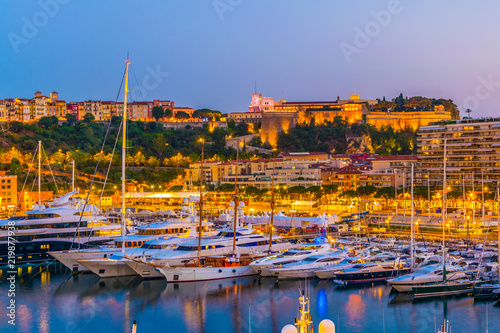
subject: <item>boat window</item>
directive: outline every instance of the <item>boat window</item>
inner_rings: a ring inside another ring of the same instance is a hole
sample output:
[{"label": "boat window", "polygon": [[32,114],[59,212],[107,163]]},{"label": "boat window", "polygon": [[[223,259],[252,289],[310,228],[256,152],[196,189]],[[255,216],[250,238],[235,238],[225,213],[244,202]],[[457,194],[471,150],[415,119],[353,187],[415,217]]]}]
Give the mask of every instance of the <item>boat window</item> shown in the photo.
[{"label": "boat window", "polygon": [[319,258],[312,257],[308,257],[310,258],[306,258],[301,261],[305,262],[314,262]]}]

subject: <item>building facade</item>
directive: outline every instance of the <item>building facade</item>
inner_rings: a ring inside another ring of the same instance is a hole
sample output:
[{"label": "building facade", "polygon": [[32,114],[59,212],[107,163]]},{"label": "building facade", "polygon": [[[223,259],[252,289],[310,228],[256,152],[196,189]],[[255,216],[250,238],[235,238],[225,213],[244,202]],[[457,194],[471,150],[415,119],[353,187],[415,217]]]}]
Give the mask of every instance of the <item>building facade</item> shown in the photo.
[{"label": "building facade", "polygon": [[463,185],[470,188],[474,184],[475,189],[481,189],[483,185],[496,187],[500,179],[500,118],[492,118],[488,119],[472,119],[444,122],[422,127],[417,131],[418,156],[420,164],[417,170],[416,176],[421,185],[443,186],[444,152],[446,147],[446,160],[447,186],[456,186],[461,189]]}]

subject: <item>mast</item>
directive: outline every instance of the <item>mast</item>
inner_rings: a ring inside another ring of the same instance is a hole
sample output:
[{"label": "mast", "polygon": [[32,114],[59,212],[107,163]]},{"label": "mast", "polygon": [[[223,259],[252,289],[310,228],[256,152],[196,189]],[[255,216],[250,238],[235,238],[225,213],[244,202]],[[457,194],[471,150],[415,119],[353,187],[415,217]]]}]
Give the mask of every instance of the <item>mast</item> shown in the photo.
[{"label": "mast", "polygon": [[275,204],[274,199],[274,190],[275,164],[274,153],[273,155],[273,160],[272,179],[271,198],[271,211],[270,228],[270,232],[269,230],[270,235],[269,246],[269,250],[267,251],[271,252],[272,248],[273,225],[274,219],[274,208]]},{"label": "mast", "polygon": [[468,233],[468,228],[469,228],[467,216],[466,211],[466,202],[465,200],[466,196],[465,179],[465,174],[464,172],[462,176],[463,178],[463,199],[462,197],[463,201],[462,204],[463,208],[464,218],[466,223],[467,231],[467,235]]},{"label": "mast", "polygon": [[75,188],[75,160],[72,160],[71,165],[72,163],[72,192],[74,192]]},{"label": "mast", "polygon": [[125,251],[125,245],[126,223],[125,192],[126,176],[125,166],[126,162],[126,133],[127,111],[127,105],[128,83],[128,73],[130,62],[127,56],[126,65],[125,78],[124,97],[123,120],[123,128],[122,151],[122,178],[121,176],[122,184],[122,226],[121,230],[122,242],[122,253],[126,252]]},{"label": "mast", "polygon": [[442,247],[443,269],[443,279],[446,279],[445,274],[445,226],[446,222],[445,213],[447,208],[446,207],[446,196],[447,198],[446,191],[446,158],[447,160],[446,153],[447,153],[446,149],[447,139],[444,139],[444,148],[443,169],[443,209],[442,213],[443,229],[443,238]]},{"label": "mast", "polygon": [[239,148],[240,144],[238,141],[237,150],[236,160],[235,173],[235,185],[234,206],[234,214],[233,235],[233,253],[235,252],[236,248],[236,233],[238,217],[238,192],[237,181],[238,173],[239,153]]},{"label": "mast", "polygon": [[412,162],[411,167],[411,201],[410,205],[411,211],[411,245],[410,249],[411,253],[411,270],[413,270],[414,266],[414,206],[413,208],[414,202],[414,188],[413,190],[414,184],[413,185],[414,179],[414,173],[413,175],[414,169],[414,165]]},{"label": "mast", "polygon": [[[497,224],[498,242],[498,258],[500,258],[500,181],[497,185]],[[499,275],[500,273],[500,264],[499,266]]]},{"label": "mast", "polygon": [[199,207],[200,211],[199,222],[198,245],[197,264],[199,267],[200,265],[200,257],[201,245],[202,229],[202,225],[203,203],[203,184],[204,162],[204,139],[201,139],[202,145],[201,165],[200,182],[200,196]]},{"label": "mast", "polygon": [[431,206],[430,189],[430,175],[428,171],[427,176],[428,176],[427,178],[428,196],[428,212],[429,222],[431,218]]},{"label": "mast", "polygon": [[485,214],[484,197],[484,172],[485,171],[481,170],[481,185],[482,201],[481,205],[482,209],[482,223],[484,223],[485,219]]},{"label": "mast", "polygon": [[38,203],[40,206],[41,202],[41,141],[38,141]]}]

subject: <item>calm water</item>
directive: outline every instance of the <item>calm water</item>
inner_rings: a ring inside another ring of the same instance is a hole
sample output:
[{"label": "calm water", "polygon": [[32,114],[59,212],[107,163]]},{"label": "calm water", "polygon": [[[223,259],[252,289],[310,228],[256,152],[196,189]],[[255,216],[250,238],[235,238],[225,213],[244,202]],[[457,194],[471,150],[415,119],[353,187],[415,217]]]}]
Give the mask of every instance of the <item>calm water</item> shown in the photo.
[{"label": "calm water", "polygon": [[[6,270],[2,272],[0,285],[2,314],[0,321],[0,332],[60,332],[69,333],[92,332],[130,332],[132,320],[138,320],[138,333],[172,332],[249,332],[249,308],[252,332],[279,332],[284,325],[293,323],[297,313],[300,281],[288,281],[276,283],[274,279],[245,278],[198,283],[168,284],[164,281],[143,281],[139,278],[100,279],[93,275],[87,274],[74,278],[57,264],[48,267],[23,266],[21,274],[26,274],[17,282],[17,324],[14,328],[7,324],[6,316],[7,284],[5,280]],[[338,328],[337,332],[384,332],[383,327],[385,322],[385,332],[434,332],[435,321],[440,324],[445,314],[450,321],[454,332],[485,332],[488,311],[488,332],[499,332],[500,308],[494,306],[492,302],[476,302],[470,297],[451,299],[413,302],[408,296],[392,294],[390,287],[385,285],[367,286],[349,289],[338,288],[330,281],[312,280],[310,284],[311,310],[316,329],[321,319],[328,318],[334,321]]]}]

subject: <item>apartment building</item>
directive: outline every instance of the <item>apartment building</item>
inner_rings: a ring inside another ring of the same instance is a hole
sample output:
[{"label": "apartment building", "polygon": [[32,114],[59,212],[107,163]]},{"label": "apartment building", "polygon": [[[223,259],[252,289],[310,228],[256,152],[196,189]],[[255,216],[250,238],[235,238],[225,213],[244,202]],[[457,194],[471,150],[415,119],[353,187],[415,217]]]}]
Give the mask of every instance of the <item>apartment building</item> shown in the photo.
[{"label": "apartment building", "polygon": [[0,205],[2,209],[10,208],[8,209],[14,208],[17,202],[17,176],[13,175],[6,175],[6,171],[0,171],[0,184],[1,188],[0,195]]},{"label": "apartment building", "polygon": [[486,119],[471,119],[443,122],[421,127],[417,133],[418,156],[420,164],[417,168],[416,175],[420,185],[443,186],[444,154],[446,145],[446,169],[448,186],[463,186],[464,182],[467,187],[474,185],[479,190],[483,185],[496,187],[500,179],[500,118],[488,118]]},{"label": "apartment building", "polygon": [[[246,160],[238,161],[238,169],[237,176],[239,187],[254,186],[260,189],[271,188],[273,181],[273,168],[274,170],[274,182],[275,186],[285,186],[287,187],[300,186],[308,187],[313,186],[321,186],[322,182],[320,169],[302,161],[287,160],[283,158],[277,158],[273,159],[266,159]],[[226,183],[234,184],[236,176],[236,161],[229,161],[225,162],[210,162],[204,165],[205,173],[205,183],[217,186]],[[201,170],[201,163],[193,163],[186,171],[186,181],[185,188],[192,189],[192,183],[199,183]]]},{"label": "apartment building", "polygon": [[0,121],[8,121],[8,115],[6,105],[6,101],[4,100],[0,100]]}]

